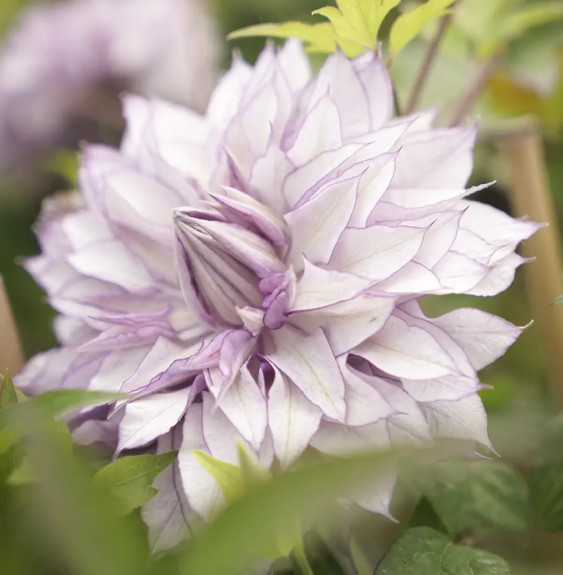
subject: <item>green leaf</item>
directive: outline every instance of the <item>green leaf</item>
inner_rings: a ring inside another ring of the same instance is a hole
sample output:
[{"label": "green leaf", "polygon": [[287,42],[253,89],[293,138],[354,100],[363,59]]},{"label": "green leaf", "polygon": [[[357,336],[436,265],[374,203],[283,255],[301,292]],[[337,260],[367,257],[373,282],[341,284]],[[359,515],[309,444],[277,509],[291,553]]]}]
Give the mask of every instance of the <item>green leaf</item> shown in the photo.
[{"label": "green leaf", "polygon": [[74,389],[67,389],[47,392],[37,396],[25,402],[11,405],[0,411],[0,432],[13,426],[20,427],[26,419],[32,417],[38,410],[45,418],[52,418],[60,416],[71,411],[112,402],[127,397],[122,394],[89,391]]},{"label": "green leaf", "polygon": [[424,493],[430,502],[435,512],[450,534],[476,533],[484,529],[493,529],[509,532],[521,532],[527,528],[528,512],[528,492],[526,483],[518,471],[503,463],[484,461],[454,461],[435,465],[435,476]]},{"label": "green leaf", "polygon": [[511,14],[503,14],[496,24],[488,38],[481,43],[478,49],[479,54],[483,57],[489,57],[509,43],[531,29],[554,21],[563,19],[563,4],[558,1],[554,2],[553,1],[528,6],[518,12]]},{"label": "green leaf", "polygon": [[491,553],[472,547],[453,544],[446,535],[427,527],[416,527],[405,531],[401,534],[377,568],[375,575],[506,575],[510,575],[510,567],[505,560]]},{"label": "green leaf", "polygon": [[400,0],[337,0],[337,7],[324,7],[312,13],[322,15],[330,21],[334,28],[337,43],[348,56],[353,57],[362,53],[368,49],[376,51],[379,31],[383,21],[390,11],[399,4]]},{"label": "green leaf", "polygon": [[0,375],[0,409],[3,409],[9,405],[18,403],[18,398],[17,394],[16,389],[9,374]]},{"label": "green leaf", "polygon": [[202,451],[196,450],[194,456],[197,462],[214,478],[222,492],[227,502],[233,502],[240,498],[244,490],[244,478],[240,467],[222,461],[214,458]]},{"label": "green leaf", "polygon": [[[45,420],[44,425],[53,440],[57,442],[59,448],[66,450],[69,455],[73,450],[73,440],[70,432],[66,424],[61,421],[51,420]],[[24,486],[34,482],[35,479],[32,466],[28,457],[23,456],[16,467],[12,470],[7,479],[7,484],[13,486]]]},{"label": "green leaf", "polygon": [[180,567],[181,573],[201,573],[207,575],[223,575],[227,573],[249,572],[244,570],[257,554],[264,555],[266,551],[279,548],[289,541],[295,545],[295,540],[299,535],[297,528],[305,519],[308,523],[315,515],[326,511],[327,502],[361,485],[365,485],[365,481],[387,467],[397,457],[397,453],[383,453],[357,456],[344,459],[329,459],[302,465],[298,468],[288,470],[273,477],[270,481],[257,484],[223,511],[192,540],[181,557]]},{"label": "green leaf", "polygon": [[280,24],[261,24],[244,28],[229,34],[227,38],[231,40],[260,36],[261,37],[290,38],[296,38],[302,40],[305,44],[307,51],[315,53],[331,53],[335,51],[336,45],[334,30],[330,23],[312,25],[301,22],[287,22]]},{"label": "green leaf", "polygon": [[540,527],[546,531],[563,531],[563,453],[561,446],[563,439],[563,414],[559,414],[549,425],[544,439],[538,451],[539,459],[532,472],[530,479],[530,493],[532,514]]},{"label": "green leaf", "polygon": [[563,295],[561,295],[556,298],[554,302],[557,305],[563,305]]},{"label": "green leaf", "polygon": [[420,33],[423,28],[433,21],[440,18],[446,14],[448,8],[455,0],[429,0],[415,9],[399,17],[394,23],[391,29],[390,36],[390,44],[393,54],[396,55]]},{"label": "green leaf", "polygon": [[279,24],[262,24],[241,29],[228,35],[229,40],[258,36],[285,38],[297,38],[305,42],[308,52],[325,53],[333,53],[338,45],[349,57],[357,56],[368,50],[376,50],[379,32],[382,22],[391,10],[399,4],[400,0],[337,0],[337,7],[329,6],[317,10],[312,13],[329,19],[329,23],[311,25],[302,22],[292,21]]},{"label": "green leaf", "polygon": [[55,152],[46,158],[43,163],[44,169],[51,173],[60,177],[68,182],[71,186],[76,187],[78,184],[78,174],[80,163],[80,157],[77,152],[70,150],[62,150],[62,149]]},{"label": "green leaf", "polygon": [[177,456],[177,451],[155,455],[148,455],[128,456],[118,460],[100,469],[93,478],[93,485],[106,489],[116,496],[117,512],[125,516],[135,509],[140,507],[152,499],[158,491],[152,485],[157,476],[173,462]]}]

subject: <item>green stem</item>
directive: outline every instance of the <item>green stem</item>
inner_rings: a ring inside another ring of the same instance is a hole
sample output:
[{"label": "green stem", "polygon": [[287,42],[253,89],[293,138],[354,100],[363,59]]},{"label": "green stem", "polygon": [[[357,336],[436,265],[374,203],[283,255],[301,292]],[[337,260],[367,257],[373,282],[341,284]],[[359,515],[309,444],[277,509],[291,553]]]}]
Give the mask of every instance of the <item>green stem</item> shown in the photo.
[{"label": "green stem", "polygon": [[310,565],[305,552],[303,545],[299,543],[294,549],[292,553],[293,556],[300,568],[302,575],[315,575]]}]

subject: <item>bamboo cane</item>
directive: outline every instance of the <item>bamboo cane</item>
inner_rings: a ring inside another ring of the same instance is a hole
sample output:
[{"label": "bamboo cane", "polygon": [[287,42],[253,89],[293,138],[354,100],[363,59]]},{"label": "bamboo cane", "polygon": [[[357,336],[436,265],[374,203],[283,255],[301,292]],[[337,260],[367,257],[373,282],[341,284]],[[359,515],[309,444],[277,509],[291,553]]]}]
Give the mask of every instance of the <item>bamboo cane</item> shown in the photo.
[{"label": "bamboo cane", "polygon": [[1,276],[0,277],[0,373],[4,373],[6,369],[11,374],[17,374],[23,365],[23,354],[21,344],[7,296]]},{"label": "bamboo cane", "polygon": [[541,132],[534,122],[529,122],[497,137],[498,148],[509,178],[511,202],[516,216],[527,217],[535,221],[548,223],[548,227],[540,231],[523,245],[522,254],[526,257],[534,257],[537,261],[525,267],[525,280],[534,319],[537,321],[545,351],[551,392],[559,407],[563,407],[563,306],[554,306],[553,301],[563,293],[563,273],[557,220],[549,189],[545,165]]}]

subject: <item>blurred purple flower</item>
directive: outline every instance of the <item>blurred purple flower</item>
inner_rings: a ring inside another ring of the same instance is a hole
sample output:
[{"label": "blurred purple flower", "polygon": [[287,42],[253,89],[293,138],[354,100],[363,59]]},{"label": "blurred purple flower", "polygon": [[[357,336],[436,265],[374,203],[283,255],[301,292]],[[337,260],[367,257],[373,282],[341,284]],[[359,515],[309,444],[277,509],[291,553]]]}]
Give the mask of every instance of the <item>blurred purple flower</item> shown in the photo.
[{"label": "blurred purple flower", "polygon": [[[476,309],[461,309],[437,318],[426,318],[417,302],[423,295],[460,293],[491,297],[508,287],[523,259],[514,252],[517,244],[537,231],[537,224],[516,220],[491,207],[466,199],[474,190],[464,188],[471,171],[475,127],[432,129],[432,113],[393,119],[391,85],[383,64],[371,53],[352,61],[336,53],[313,80],[299,44],[290,41],[278,54],[270,45],[253,68],[237,59],[216,90],[205,117],[160,101],[128,97],[124,103],[128,129],[120,151],[94,146],[85,150],[81,174],[82,208],[69,212],[51,199],[38,231],[44,253],[27,264],[61,315],[56,326],[62,348],[34,358],[18,380],[24,391],[35,393],[64,386],[130,392],[135,399],[115,409],[106,420],[90,418],[76,426],[75,435],[83,441],[103,440],[118,430],[117,452],[158,443],[158,449],[179,449],[179,462],[156,482],[161,491],[143,511],[155,550],[172,545],[187,533],[190,514],[209,517],[223,501],[217,484],[195,459],[193,450],[200,449],[225,462],[236,463],[236,440],[243,441],[263,465],[291,465],[309,445],[329,455],[423,443],[442,438],[457,440],[466,447],[490,447],[476,371],[500,357],[519,335],[522,329]],[[394,482],[392,475],[355,499],[365,508],[387,515]]]},{"label": "blurred purple flower", "polygon": [[68,0],[27,8],[9,34],[0,54],[0,166],[4,169],[18,167],[20,163],[49,147],[74,144],[81,138],[98,136],[94,129],[112,131],[120,125],[118,93],[123,90],[151,96],[159,96],[203,111],[216,79],[220,45],[215,29],[200,0]]}]

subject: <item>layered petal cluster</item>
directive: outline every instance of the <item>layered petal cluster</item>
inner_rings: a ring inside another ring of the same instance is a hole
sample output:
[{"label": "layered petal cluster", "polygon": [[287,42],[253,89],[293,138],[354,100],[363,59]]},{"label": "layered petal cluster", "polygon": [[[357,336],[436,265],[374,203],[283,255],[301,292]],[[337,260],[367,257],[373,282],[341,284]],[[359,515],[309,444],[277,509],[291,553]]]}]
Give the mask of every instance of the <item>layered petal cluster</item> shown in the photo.
[{"label": "layered petal cluster", "polygon": [[79,120],[83,129],[73,136],[79,140],[92,134],[92,129],[84,131],[93,120],[103,125],[108,122],[108,109],[119,108],[118,95],[121,90],[165,98],[204,110],[216,79],[220,44],[213,24],[201,0],[65,0],[60,2],[33,6],[23,11],[21,17],[9,34],[0,54],[0,167],[8,168],[46,146],[69,145],[69,129]]},{"label": "layered petal cluster", "polygon": [[[514,252],[518,243],[533,234],[538,226],[468,199],[475,128],[433,129],[431,113],[392,119],[392,90],[386,70],[373,53],[351,61],[337,52],[314,79],[300,45],[291,41],[279,52],[268,46],[253,67],[237,59],[216,90],[205,116],[159,101],[130,97],[124,101],[128,130],[120,150],[92,146],[84,152],[79,206],[50,201],[38,229],[43,254],[28,262],[28,268],[48,294],[51,305],[61,314],[56,327],[62,348],[34,358],[18,380],[25,392],[75,386],[131,393],[132,399],[108,411],[89,413],[74,423],[76,437],[83,441],[106,440],[116,431],[118,452],[158,443],[158,449],[179,449],[178,464],[158,479],[159,494],[144,509],[154,549],[171,546],[187,533],[192,514],[208,518],[224,500],[214,479],[198,462],[194,449],[235,465],[238,440],[264,465],[290,466],[309,446],[323,453],[334,454],[425,443],[442,437],[457,440],[465,446],[489,446],[485,413],[477,392],[482,388],[475,372],[502,355],[521,333],[519,328],[476,309],[460,309],[437,318],[425,317],[417,301],[424,295],[462,293],[491,297],[508,287],[523,259]],[[386,514],[394,482],[392,475],[355,499],[367,509]]]}]

